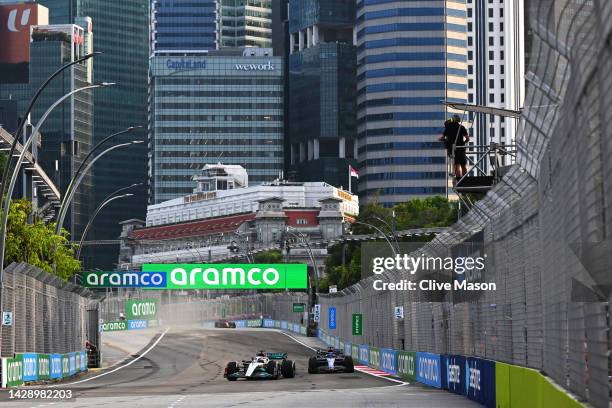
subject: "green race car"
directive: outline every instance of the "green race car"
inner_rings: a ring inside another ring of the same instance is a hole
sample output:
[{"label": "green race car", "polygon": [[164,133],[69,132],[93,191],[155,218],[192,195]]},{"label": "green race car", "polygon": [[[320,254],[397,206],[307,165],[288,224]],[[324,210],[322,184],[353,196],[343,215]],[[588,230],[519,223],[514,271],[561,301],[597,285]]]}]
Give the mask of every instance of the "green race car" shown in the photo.
[{"label": "green race car", "polygon": [[226,366],[224,376],[229,381],[234,381],[241,378],[248,379],[279,379],[281,375],[286,378],[293,378],[295,375],[295,363],[291,360],[287,359],[287,353],[268,353],[261,351],[250,360],[242,360],[242,362],[229,362]]}]

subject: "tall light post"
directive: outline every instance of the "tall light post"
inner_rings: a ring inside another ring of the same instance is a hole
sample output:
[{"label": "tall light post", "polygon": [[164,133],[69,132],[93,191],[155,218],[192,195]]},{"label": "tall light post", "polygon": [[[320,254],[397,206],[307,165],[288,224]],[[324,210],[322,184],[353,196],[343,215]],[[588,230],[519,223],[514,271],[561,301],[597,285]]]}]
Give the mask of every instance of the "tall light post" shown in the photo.
[{"label": "tall light post", "polygon": [[[69,184],[65,192],[62,197],[60,205],[60,210],[64,208],[67,200],[67,197],[71,195],[72,190],[76,188],[75,182],[76,182],[87,163],[90,157],[94,154],[97,149],[107,141],[117,136],[131,132],[137,129],[143,128],[141,126],[133,126],[118,132],[112,134],[106,137],[97,143],[88,153],[79,166]],[[62,224],[57,224],[61,226],[58,229],[56,226],[56,234],[59,234]]]},{"label": "tall light post", "polygon": [[[391,235],[398,251],[399,251],[399,245],[396,234],[395,233],[395,228],[382,218],[377,216],[372,216],[371,218],[376,220],[382,223],[388,228],[391,233]],[[395,213],[393,210],[393,223],[395,223]]]},{"label": "tall light post", "polygon": [[112,194],[105,199],[96,209],[91,217],[82,234],[77,250],[76,259],[79,261],[83,243],[89,230],[91,226],[98,214],[105,206],[109,204],[113,201],[118,199],[130,197],[135,194],[130,193],[126,193],[128,194],[124,194],[112,196]]},{"label": "tall light post", "polygon": [[390,240],[388,236],[379,228],[371,224],[363,222],[355,221],[354,224],[357,224],[366,226],[374,229],[381,234],[391,249],[395,257],[397,255],[397,251],[395,247],[392,245]]},{"label": "tall light post", "polygon": [[43,115],[38,122],[31,135],[23,146],[22,152],[20,154],[6,192],[6,198],[1,221],[0,226],[0,289],[2,286],[2,278],[4,267],[5,248],[8,216],[10,208],[10,202],[20,170],[22,164],[26,154],[37,137],[39,130],[47,118],[56,107],[75,94],[87,90],[111,86],[115,83],[101,83],[78,88],[73,90],[64,95],[53,103]]},{"label": "tall light post", "polygon": [[5,192],[9,174],[11,161],[22,131],[34,105],[40,95],[50,82],[67,68],[100,54],[102,52],[93,52],[82,57],[76,60],[63,65],[47,78],[39,87],[30,101],[27,108],[20,121],[14,135],[14,139],[10,148],[6,165],[2,175],[0,190],[0,200],[2,204],[1,207],[10,202],[10,196],[6,195],[6,199],[2,200]]},{"label": "tall light post", "polygon": [[75,176],[76,180],[70,192],[68,192],[63,204],[60,208],[58,212],[58,218],[56,226],[56,234],[60,234],[63,223],[69,206],[74,196],[78,187],[85,176],[87,172],[93,165],[96,161],[106,154],[116,149],[136,144],[144,143],[142,142],[144,141],[136,140],[112,146],[103,151],[93,158],[86,166],[81,173]]}]

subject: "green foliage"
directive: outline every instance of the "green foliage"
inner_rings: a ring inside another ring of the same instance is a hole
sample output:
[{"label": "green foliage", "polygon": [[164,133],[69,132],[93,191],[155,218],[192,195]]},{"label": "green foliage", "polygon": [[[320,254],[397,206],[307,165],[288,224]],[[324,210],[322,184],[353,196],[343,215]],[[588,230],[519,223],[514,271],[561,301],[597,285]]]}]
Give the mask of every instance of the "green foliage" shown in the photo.
[{"label": "green foliage", "polygon": [[82,268],[79,261],[75,259],[75,245],[69,245],[68,232],[62,229],[61,235],[55,235],[55,225],[47,224],[40,220],[35,220],[31,225],[28,221],[32,214],[31,204],[25,199],[11,201],[7,228],[6,251],[5,260],[7,265],[13,262],[26,262],[67,280]]},{"label": "green foliage", "polygon": [[[387,225],[391,225],[393,221],[393,212],[395,212],[396,231],[420,228],[445,227],[451,225],[456,221],[458,208],[457,203],[448,201],[444,196],[434,196],[423,199],[414,199],[397,205],[390,209],[383,206],[375,199],[362,206],[357,221],[374,225],[390,235]],[[330,285],[337,285],[340,290],[356,283],[361,279],[361,247],[359,243],[344,243],[330,248],[326,263],[326,277],[319,281],[320,291],[326,291]],[[365,225],[356,224],[351,227],[353,234],[367,234],[376,233],[376,230]],[[414,237],[400,240],[403,241],[428,241],[429,237]],[[343,250],[344,252],[344,266],[343,263]],[[378,220],[383,219],[385,223]]]},{"label": "green foliage", "polygon": [[260,252],[253,255],[254,263],[263,264],[276,264],[285,263],[283,255],[281,251],[276,249]]}]

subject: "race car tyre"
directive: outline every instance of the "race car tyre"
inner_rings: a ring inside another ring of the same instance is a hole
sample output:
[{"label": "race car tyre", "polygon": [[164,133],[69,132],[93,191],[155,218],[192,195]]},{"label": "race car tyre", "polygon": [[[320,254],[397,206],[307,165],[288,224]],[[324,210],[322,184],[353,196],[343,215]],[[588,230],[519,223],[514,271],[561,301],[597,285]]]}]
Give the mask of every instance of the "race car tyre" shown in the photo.
[{"label": "race car tyre", "polygon": [[352,357],[348,356],[345,356],[344,359],[343,364],[345,368],[345,372],[349,373],[353,373],[354,371],[354,363]]},{"label": "race car tyre", "polygon": [[274,361],[269,361],[266,367],[266,372],[271,375],[272,375],[272,378],[276,380],[277,379],[279,378],[279,374],[277,366],[277,363]]},{"label": "race car tyre", "polygon": [[219,322],[215,322],[214,325],[215,328],[219,328],[221,327]]},{"label": "race car tyre", "polygon": [[308,369],[308,373],[311,374],[316,374],[319,372],[317,358],[313,356],[309,360]]},{"label": "race car tyre", "polygon": [[236,362],[229,362],[226,367],[227,379],[229,381],[236,381],[236,378],[230,376],[230,375],[235,373],[239,371],[239,370],[238,366]]},{"label": "race car tyre", "polygon": [[281,372],[284,378],[293,378],[295,375],[295,363],[291,360],[283,360],[281,366]]}]

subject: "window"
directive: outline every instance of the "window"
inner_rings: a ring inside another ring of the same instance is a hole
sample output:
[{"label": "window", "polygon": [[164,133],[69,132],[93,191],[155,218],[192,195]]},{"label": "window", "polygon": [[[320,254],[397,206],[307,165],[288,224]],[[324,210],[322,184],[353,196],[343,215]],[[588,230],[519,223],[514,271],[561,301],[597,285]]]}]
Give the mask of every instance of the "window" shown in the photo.
[{"label": "window", "polygon": [[490,65],[489,68],[489,74],[491,75],[495,74],[495,72],[494,65]]},{"label": "window", "polygon": [[503,61],[505,58],[505,54],[503,50],[501,50],[500,53],[500,59]]},{"label": "window", "polygon": [[495,96],[494,94],[490,94],[489,97],[489,101],[490,103],[494,103],[495,101]]},{"label": "window", "polygon": [[468,74],[473,74],[473,65],[468,65]]},{"label": "window", "polygon": [[494,26],[492,22],[491,22],[488,24],[489,32],[493,32],[494,30]]},{"label": "window", "polygon": [[473,44],[473,37],[469,36],[471,37],[468,37],[468,46],[472,46]]},{"label": "window", "polygon": [[495,81],[494,79],[490,79],[489,82],[489,87],[490,89],[494,89],[495,87]]},{"label": "window", "polygon": [[308,224],[308,220],[304,218],[299,218],[296,220],[296,224],[299,225],[306,225]]},{"label": "window", "polygon": [[488,37],[489,42],[489,46],[493,46],[494,44],[494,37]]},{"label": "window", "polygon": [[469,79],[468,82],[468,88],[472,89],[474,87],[474,83],[473,79]]},{"label": "window", "polygon": [[488,14],[489,18],[493,18],[494,17],[494,13],[493,8],[489,8],[488,10]]},{"label": "window", "polygon": [[469,103],[473,103],[474,99],[474,95],[473,94],[469,94],[468,97],[468,99]]},{"label": "window", "polygon": [[468,31],[471,32],[472,32],[472,23],[470,22],[468,22],[467,27]]},{"label": "window", "polygon": [[503,79],[502,78],[500,82],[500,86],[503,90],[505,87],[505,80]]},{"label": "window", "polygon": [[502,63],[502,65],[500,65],[500,73],[503,75],[505,72],[505,67]]},{"label": "window", "polygon": [[489,51],[489,60],[494,60],[495,56],[494,58],[494,51]]},{"label": "window", "polygon": [[472,60],[473,58],[473,53],[472,51],[468,51],[468,60]]}]

